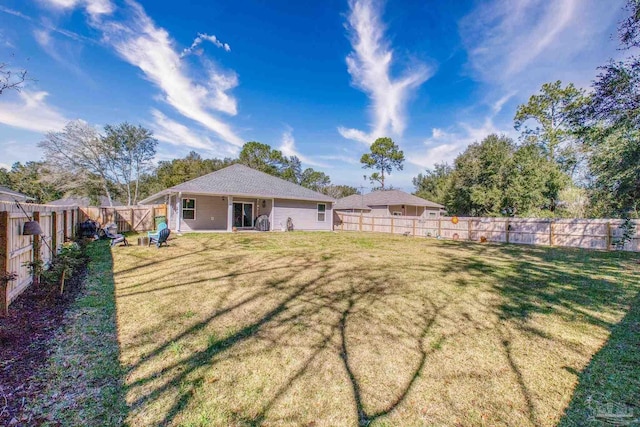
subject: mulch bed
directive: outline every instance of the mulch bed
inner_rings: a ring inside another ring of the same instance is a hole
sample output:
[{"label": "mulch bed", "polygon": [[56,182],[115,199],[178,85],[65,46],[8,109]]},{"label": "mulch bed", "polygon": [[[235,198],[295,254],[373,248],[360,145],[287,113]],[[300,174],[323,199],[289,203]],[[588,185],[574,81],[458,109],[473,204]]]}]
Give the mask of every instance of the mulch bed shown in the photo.
[{"label": "mulch bed", "polygon": [[43,389],[43,384],[39,383],[35,376],[47,361],[49,355],[51,339],[61,324],[65,311],[78,294],[86,274],[86,269],[84,269],[65,282],[64,296],[59,295],[59,287],[53,284],[32,285],[11,304],[8,317],[0,317],[0,426],[19,426],[32,424],[26,409],[31,399]]}]

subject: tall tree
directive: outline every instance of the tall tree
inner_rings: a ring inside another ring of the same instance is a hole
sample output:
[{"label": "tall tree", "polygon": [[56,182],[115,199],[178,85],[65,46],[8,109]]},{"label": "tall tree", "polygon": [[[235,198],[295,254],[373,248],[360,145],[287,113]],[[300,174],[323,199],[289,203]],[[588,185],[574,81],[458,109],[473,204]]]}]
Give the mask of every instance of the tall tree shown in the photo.
[{"label": "tall tree", "polygon": [[283,169],[284,157],[281,151],[272,149],[268,144],[252,141],[244,144],[238,158],[238,162],[252,168],[272,175],[279,176],[282,168]]},{"label": "tall tree", "polygon": [[63,193],[58,186],[46,179],[46,172],[44,162],[29,161],[24,164],[17,162],[13,164],[11,170],[5,174],[0,171],[0,173],[3,177],[4,184],[0,184],[9,186],[11,189],[35,198],[37,203],[47,203],[62,197]]},{"label": "tall tree", "polygon": [[527,103],[519,106],[515,116],[515,128],[522,131],[522,140],[526,142],[535,142],[543,148],[549,159],[560,164],[562,170],[572,175],[574,174],[580,162],[581,158],[579,147],[575,142],[576,129],[572,117],[585,105],[587,100],[582,89],[577,89],[572,83],[564,87],[559,80],[555,82],[543,84],[539,93],[531,96]]},{"label": "tall tree", "polygon": [[308,188],[315,191],[322,192],[325,187],[329,186],[331,182],[330,177],[323,172],[315,170],[311,168],[307,168],[302,172],[299,184],[304,187]]},{"label": "tall tree", "polygon": [[425,174],[420,174],[412,180],[415,190],[415,195],[441,204],[446,205],[450,194],[452,181],[453,169],[448,163],[435,164],[434,169],[427,169]]},{"label": "tall tree", "polygon": [[[640,61],[637,56],[631,56],[623,61],[612,61],[600,68],[600,72],[592,85],[593,91],[590,102],[579,119],[582,125],[581,135],[589,154],[588,163],[593,178],[590,187],[590,205],[601,215],[626,215],[631,212],[636,217],[640,216]],[[623,48],[640,47],[640,2],[629,0],[626,5],[630,16],[620,24],[619,33]]]},{"label": "tall tree", "polygon": [[111,205],[112,203],[112,183],[118,181],[113,174],[112,163],[116,154],[110,148],[94,127],[83,121],[77,120],[68,123],[61,132],[47,132],[45,139],[38,144],[43,151],[50,179],[64,186],[65,191],[79,192],[86,182],[93,179],[97,179],[102,187]]},{"label": "tall tree", "polygon": [[379,183],[382,190],[385,190],[385,173],[389,176],[394,169],[399,170],[403,170],[404,154],[391,138],[386,137],[379,138],[370,146],[370,153],[363,154],[360,161],[363,165],[363,168],[374,169],[381,172],[374,172],[369,177],[370,183]]},{"label": "tall tree", "polygon": [[104,128],[105,133],[102,137],[103,143],[112,153],[112,157],[107,164],[111,170],[111,175],[127,199],[127,205],[137,204],[139,194],[140,178],[150,169],[152,160],[156,152],[157,141],[150,130],[124,122],[116,126],[108,125]]}]

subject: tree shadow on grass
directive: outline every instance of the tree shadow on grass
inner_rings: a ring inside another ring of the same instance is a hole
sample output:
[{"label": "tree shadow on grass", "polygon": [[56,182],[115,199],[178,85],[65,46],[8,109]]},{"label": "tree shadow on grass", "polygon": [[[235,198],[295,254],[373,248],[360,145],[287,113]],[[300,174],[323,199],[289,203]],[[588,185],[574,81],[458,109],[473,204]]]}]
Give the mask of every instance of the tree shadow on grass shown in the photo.
[{"label": "tree shadow on grass", "polygon": [[607,342],[592,358],[588,366],[579,374],[578,383],[573,395],[571,402],[567,408],[559,426],[564,427],[575,427],[589,424],[589,418],[595,415],[594,409],[609,404],[619,405],[631,409],[633,414],[631,419],[640,420],[640,294],[631,303],[631,308],[620,322],[612,328],[611,334]]},{"label": "tree shadow on grass", "polygon": [[[207,373],[217,366],[230,361],[241,363],[244,359],[294,349],[306,351],[278,380],[264,379],[273,383],[269,391],[254,400],[235,404],[228,410],[227,419],[230,424],[255,425],[278,422],[293,424],[305,421],[303,413],[280,420],[269,416],[274,407],[294,394],[304,377],[317,368],[318,359],[326,361],[326,353],[338,360],[351,397],[353,412],[342,416],[362,426],[384,418],[405,402],[429,360],[447,337],[435,334],[432,329],[437,321],[453,322],[451,318],[443,319],[442,312],[458,298],[457,294],[434,298],[433,291],[415,294],[415,289],[403,290],[405,283],[398,283],[399,271],[414,270],[419,277],[437,274],[454,277],[460,287],[472,285],[498,296],[499,302],[476,301],[477,305],[497,317],[498,323],[486,326],[486,321],[461,314],[464,323],[459,328],[492,329],[503,355],[502,365],[510,370],[520,389],[530,425],[540,424],[533,393],[524,374],[512,332],[532,333],[567,346],[571,345],[525,323],[535,315],[557,314],[567,320],[577,319],[600,328],[611,328],[613,324],[605,315],[622,310],[629,297],[637,292],[627,276],[616,282],[613,277],[617,260],[605,253],[488,245],[461,244],[444,248],[450,251],[450,262],[439,265],[389,265],[374,263],[336,268],[331,258],[316,254],[299,255],[296,263],[279,266],[276,259],[264,259],[246,272],[246,266],[231,266],[228,272],[209,279],[196,279],[167,286],[162,284],[147,290],[138,288],[121,298],[138,298],[175,288],[198,285],[207,289],[224,280],[225,285],[215,288],[221,295],[207,316],[156,344],[128,367],[131,379],[126,389],[134,397],[130,409],[135,417],[146,411],[160,413],[155,425],[173,425],[184,418],[186,410],[210,380]],[[226,316],[238,316],[250,312],[227,333],[180,357],[168,357],[173,345],[183,343]],[[377,341],[413,355],[400,360],[407,366],[393,384],[384,381],[384,368],[390,361],[372,358],[379,366],[364,366],[363,357]],[[310,342],[292,339],[301,328]],[[240,298],[234,292],[237,286],[246,288]],[[260,280],[260,274],[276,275],[274,279]],[[376,394],[383,386],[391,391]],[[466,297],[476,296],[471,292],[462,295]],[[344,284],[335,289],[334,283]]]}]

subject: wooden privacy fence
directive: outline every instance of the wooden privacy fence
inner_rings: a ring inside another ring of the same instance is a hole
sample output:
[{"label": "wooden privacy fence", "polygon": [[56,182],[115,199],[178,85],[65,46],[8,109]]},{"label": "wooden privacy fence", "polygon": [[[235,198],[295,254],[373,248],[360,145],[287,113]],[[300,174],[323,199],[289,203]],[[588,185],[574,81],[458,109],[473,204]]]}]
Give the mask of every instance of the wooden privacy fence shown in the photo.
[{"label": "wooden privacy fence", "polygon": [[32,219],[38,221],[43,232],[42,236],[22,235],[24,223],[29,220],[15,202],[0,202],[0,274],[7,272],[16,274],[18,278],[7,283],[0,282],[0,316],[6,315],[10,303],[33,282],[27,264],[40,258],[45,264],[49,263],[54,255],[60,248],[65,240],[74,236],[79,212],[76,207],[68,206],[53,206],[29,204],[21,204],[23,208]]},{"label": "wooden privacy fence", "polygon": [[[574,247],[592,249],[611,250],[615,248],[615,243],[623,234],[621,227],[623,220],[619,219],[565,219],[495,218],[459,217],[457,223],[453,223],[451,217],[432,218],[388,216],[384,217],[351,213],[335,212],[334,230],[379,232],[459,240],[502,242],[506,243]],[[631,241],[626,243],[623,250],[640,252],[640,220],[634,220],[636,231]]]},{"label": "wooden privacy fence", "polygon": [[167,206],[163,204],[159,205],[129,206],[107,207],[80,207],[80,222],[91,219],[101,224],[116,223],[119,232],[138,232],[155,230],[155,223],[154,218],[157,216],[167,216]]}]

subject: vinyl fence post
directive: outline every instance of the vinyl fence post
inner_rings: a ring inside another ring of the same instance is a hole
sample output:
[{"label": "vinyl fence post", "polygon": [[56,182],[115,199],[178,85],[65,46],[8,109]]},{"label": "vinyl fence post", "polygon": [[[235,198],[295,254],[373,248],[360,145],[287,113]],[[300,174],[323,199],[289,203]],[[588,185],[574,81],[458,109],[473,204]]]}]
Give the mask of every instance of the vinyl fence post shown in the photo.
[{"label": "vinyl fence post", "polygon": [[[7,271],[9,267],[9,212],[5,211],[0,211],[0,274],[10,273],[12,272]],[[0,316],[4,317],[8,316],[8,283],[4,281],[0,281]]]}]

